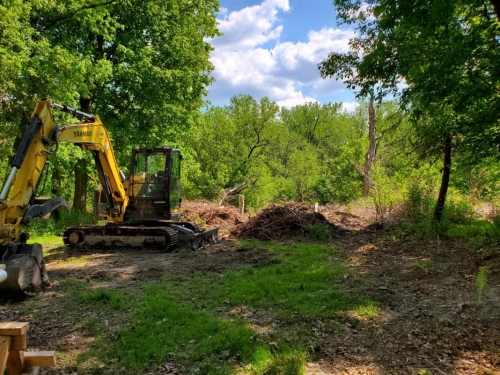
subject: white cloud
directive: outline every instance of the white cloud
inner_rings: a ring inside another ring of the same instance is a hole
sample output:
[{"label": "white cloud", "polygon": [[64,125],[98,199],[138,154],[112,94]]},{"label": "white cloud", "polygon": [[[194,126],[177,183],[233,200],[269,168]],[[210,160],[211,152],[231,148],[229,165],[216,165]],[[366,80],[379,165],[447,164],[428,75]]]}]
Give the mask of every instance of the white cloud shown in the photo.
[{"label": "white cloud", "polygon": [[319,80],[319,73],[317,67],[318,63],[327,57],[328,53],[332,51],[339,52],[346,52],[348,49],[348,40],[355,35],[352,31],[342,31],[338,29],[329,28],[325,28],[318,31],[310,31],[308,35],[307,42],[296,42],[298,43],[286,42],[277,44],[272,51],[274,57],[278,63],[276,73],[295,80],[308,84]]},{"label": "white cloud", "polygon": [[347,112],[353,112],[361,105],[357,102],[342,102],[342,109]]},{"label": "white cloud", "polygon": [[228,14],[226,9],[222,14],[224,18],[219,18],[219,30],[224,33],[223,37],[214,40],[213,44],[216,48],[233,50],[250,49],[263,44],[269,41],[278,39],[280,37],[283,27],[282,25],[274,26],[278,19],[277,15],[279,11],[290,11],[289,0],[266,0],[260,5],[251,6]]},{"label": "white cloud", "polygon": [[[346,52],[348,48],[348,40],[354,36],[353,31],[330,28],[324,28],[320,30],[312,30],[308,33],[306,42],[281,42],[280,38],[283,28],[278,16],[279,12],[286,12],[290,10],[289,0],[264,0],[261,4],[230,12],[226,10],[220,14],[219,29],[226,34],[212,41],[215,49],[212,53],[212,61],[215,67],[213,74],[217,82],[209,88],[210,93],[209,98],[215,105],[227,104],[231,96],[239,94],[248,94],[254,96],[257,100],[266,95],[281,106],[289,107],[317,100],[316,95],[329,94],[344,89],[342,83],[331,79],[322,80],[316,65],[328,56],[328,52]],[[274,41],[274,46],[265,49],[263,44]]]}]

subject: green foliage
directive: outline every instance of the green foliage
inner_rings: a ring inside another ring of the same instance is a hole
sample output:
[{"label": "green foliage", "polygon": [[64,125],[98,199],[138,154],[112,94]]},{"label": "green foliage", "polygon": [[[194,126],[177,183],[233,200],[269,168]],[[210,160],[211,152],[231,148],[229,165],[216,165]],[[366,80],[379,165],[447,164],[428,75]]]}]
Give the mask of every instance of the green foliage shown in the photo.
[{"label": "green foliage", "polygon": [[47,219],[33,219],[29,227],[29,231],[35,236],[58,235],[65,231],[68,227],[82,225],[92,225],[92,216],[90,213],[81,211],[71,211],[69,212],[61,208],[57,211],[58,218],[54,218],[54,213],[52,213],[51,217]]},{"label": "green foliage", "polygon": [[491,238],[496,238],[500,237],[500,227],[497,225],[495,220],[491,223],[485,220],[470,220],[470,221],[452,225],[450,225],[446,231],[446,234],[452,236],[468,238],[481,237],[485,237],[487,241],[491,243]]},{"label": "green foliage", "polygon": [[473,217],[475,213],[474,208],[467,200],[461,199],[455,200],[449,200],[446,205],[444,211],[443,216],[444,220],[448,221],[454,224],[461,224],[469,222]]},{"label": "green foliage", "polygon": [[203,197],[211,200],[220,199],[227,200],[245,190],[259,189],[261,178],[266,175],[262,170],[262,162],[266,155],[278,111],[278,106],[267,98],[263,98],[259,102],[247,95],[241,95],[231,98],[231,104],[224,108],[210,107],[202,116],[201,121],[186,134],[182,143],[183,148],[187,156],[186,183],[186,196],[190,198]]},{"label": "green foliage", "polygon": [[500,165],[496,157],[486,158],[479,160],[475,160],[474,155],[468,154],[458,156],[453,172],[454,176],[451,186],[455,188],[462,194],[470,197],[475,201],[481,200],[498,201],[498,192],[500,189]]},{"label": "green foliage", "polygon": [[417,231],[424,231],[424,232],[430,228],[431,218],[434,201],[432,194],[432,192],[427,185],[425,185],[421,182],[414,182],[409,186],[407,199],[408,205],[406,214],[409,220],[409,224],[413,227],[417,229]]},{"label": "green foliage", "polygon": [[480,299],[481,298],[483,290],[486,285],[487,281],[487,275],[488,271],[487,267],[480,267],[479,270],[478,274],[475,280],[476,286],[478,291],[478,295]]},{"label": "green foliage", "polygon": [[310,239],[318,241],[328,241],[331,239],[332,235],[330,226],[326,224],[316,224],[312,225],[309,225],[308,228],[309,232],[308,235]]}]

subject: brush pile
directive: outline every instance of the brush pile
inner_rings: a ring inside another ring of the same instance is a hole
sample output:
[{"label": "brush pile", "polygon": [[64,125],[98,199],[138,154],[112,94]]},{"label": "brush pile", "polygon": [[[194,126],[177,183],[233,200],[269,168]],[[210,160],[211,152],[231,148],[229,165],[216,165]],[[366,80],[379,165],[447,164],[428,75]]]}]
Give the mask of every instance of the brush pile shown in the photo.
[{"label": "brush pile", "polygon": [[245,214],[241,215],[236,207],[232,206],[219,206],[218,204],[206,201],[182,201],[182,220],[193,221],[203,228],[215,226],[220,226],[219,235],[220,238],[224,238],[229,236],[229,232],[235,228],[235,227],[244,223],[248,220],[248,216]]},{"label": "brush pile", "polygon": [[261,240],[275,240],[297,236],[307,236],[311,230],[311,226],[323,225],[329,228],[332,236],[336,233],[344,232],[345,230],[329,222],[322,214],[315,212],[313,208],[307,205],[295,203],[289,203],[282,205],[272,205],[264,209],[254,217],[250,218],[247,222],[237,227],[230,232],[235,238],[253,238]]}]

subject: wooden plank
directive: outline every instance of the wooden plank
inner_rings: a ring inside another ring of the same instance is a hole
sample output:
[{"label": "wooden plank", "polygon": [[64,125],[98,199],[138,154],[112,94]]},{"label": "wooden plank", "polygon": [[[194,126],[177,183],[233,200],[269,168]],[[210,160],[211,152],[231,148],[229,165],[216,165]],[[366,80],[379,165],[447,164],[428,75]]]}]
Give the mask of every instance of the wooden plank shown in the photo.
[{"label": "wooden plank", "polygon": [[12,336],[11,335],[12,339],[10,350],[13,350],[11,351],[17,350],[17,351],[26,349],[27,341],[27,335],[25,334],[22,335]]},{"label": "wooden plank", "polygon": [[27,367],[35,366],[46,367],[56,367],[56,362],[55,351],[39,351],[37,352],[24,352],[25,362]]},{"label": "wooden plank", "polygon": [[0,323],[0,336],[11,336],[22,335],[26,334],[29,328],[29,323],[25,322],[9,322],[7,323]]},{"label": "wooden plank", "polygon": [[0,374],[4,374],[5,372],[8,357],[10,344],[11,344],[11,337],[5,336],[0,336]]},{"label": "wooden plank", "polygon": [[11,375],[21,375],[24,371],[24,355],[22,351],[10,351],[8,356],[7,365],[8,374]]},{"label": "wooden plank", "polygon": [[30,367],[25,370],[22,375],[38,375],[40,370],[40,367],[36,366],[32,367]]}]

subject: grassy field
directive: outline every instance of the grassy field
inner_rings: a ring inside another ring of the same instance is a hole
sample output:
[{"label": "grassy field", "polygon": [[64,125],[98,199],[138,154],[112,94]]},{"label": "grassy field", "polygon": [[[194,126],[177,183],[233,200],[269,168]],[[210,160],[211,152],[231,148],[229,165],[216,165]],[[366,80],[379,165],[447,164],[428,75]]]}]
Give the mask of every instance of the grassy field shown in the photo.
[{"label": "grassy field", "polygon": [[[160,281],[137,284],[133,289],[96,288],[88,282],[68,279],[60,281],[66,313],[77,315],[79,311],[93,311],[91,318],[84,314],[77,324],[85,335],[95,338],[89,351],[64,359],[78,371],[94,373],[123,373],[124,369],[131,373],[143,373],[156,368],[163,363],[174,363],[188,373],[215,374],[247,373],[256,374],[301,374],[308,359],[314,355],[313,332],[307,326],[308,319],[324,319],[330,330],[336,330],[335,319],[351,311],[368,318],[377,314],[377,305],[372,301],[345,294],[336,282],[344,270],[335,250],[329,246],[313,244],[279,244],[255,242],[239,242],[240,249],[261,249],[271,254],[272,260],[266,265],[229,269],[221,273],[198,271],[184,275],[164,274]],[[274,332],[262,334],[265,329],[262,322],[279,321],[284,327],[267,327]],[[108,328],[108,319],[121,322],[112,329]]]}]

